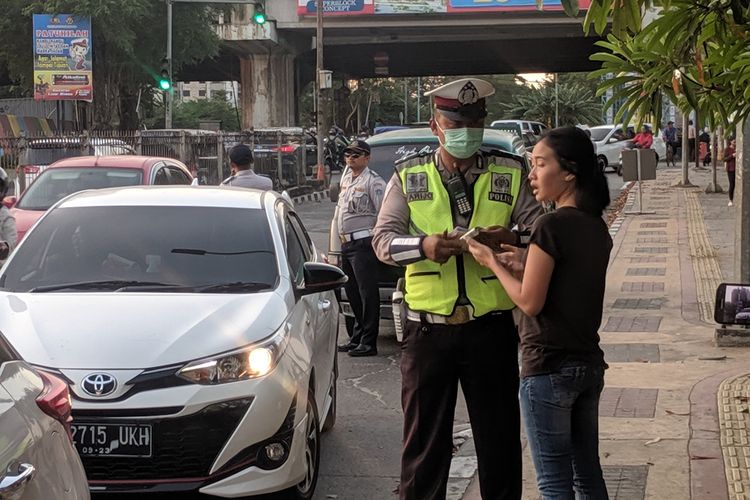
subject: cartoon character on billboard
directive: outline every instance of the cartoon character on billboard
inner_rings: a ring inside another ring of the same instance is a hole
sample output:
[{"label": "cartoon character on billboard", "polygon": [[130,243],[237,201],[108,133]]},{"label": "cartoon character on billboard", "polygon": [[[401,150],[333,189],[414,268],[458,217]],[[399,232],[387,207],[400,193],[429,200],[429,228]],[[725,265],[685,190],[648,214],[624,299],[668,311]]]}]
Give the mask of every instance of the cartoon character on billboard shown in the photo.
[{"label": "cartoon character on billboard", "polygon": [[88,38],[73,39],[69,48],[69,68],[75,70],[83,70],[87,69],[86,55],[88,54],[89,50]]}]

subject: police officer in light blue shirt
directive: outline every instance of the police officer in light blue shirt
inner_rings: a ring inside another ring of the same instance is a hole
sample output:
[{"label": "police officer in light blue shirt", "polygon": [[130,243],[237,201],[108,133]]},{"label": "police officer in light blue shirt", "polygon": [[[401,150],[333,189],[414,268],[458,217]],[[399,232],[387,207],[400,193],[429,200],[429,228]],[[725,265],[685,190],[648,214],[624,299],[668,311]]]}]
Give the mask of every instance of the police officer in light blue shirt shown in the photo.
[{"label": "police officer in light blue shirt", "polygon": [[230,164],[233,175],[223,181],[221,185],[226,186],[249,188],[264,190],[273,190],[273,182],[269,177],[257,174],[252,170],[253,157],[251,148],[244,144],[240,144],[233,147],[229,152]]},{"label": "police officer in light blue shirt", "polygon": [[341,189],[335,215],[337,219],[342,245],[342,268],[349,278],[345,287],[355,318],[355,323],[349,341],[339,346],[339,350],[355,357],[376,355],[379,326],[380,299],[377,273],[380,265],[372,247],[372,230],[375,225],[383,198],[386,183],[377,173],[369,169],[370,146],[363,140],[355,140],[343,151],[348,169],[340,181]]}]

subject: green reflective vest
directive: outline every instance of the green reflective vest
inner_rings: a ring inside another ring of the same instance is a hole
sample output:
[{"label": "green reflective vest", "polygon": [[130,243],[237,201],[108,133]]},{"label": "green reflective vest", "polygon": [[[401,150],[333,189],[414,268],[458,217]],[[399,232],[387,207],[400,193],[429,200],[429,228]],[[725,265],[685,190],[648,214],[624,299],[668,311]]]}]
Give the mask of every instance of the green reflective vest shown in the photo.
[{"label": "green reflective vest", "polygon": [[[515,307],[493,272],[477,263],[468,252],[451,258],[442,265],[426,259],[406,266],[406,290],[405,299],[410,309],[449,316],[453,313],[459,294],[457,259],[463,259],[466,295],[473,307],[475,318],[497,310],[508,310]],[[410,211],[410,232],[414,235],[429,235],[446,231],[450,232],[455,228],[448,194],[432,156],[412,159],[397,166],[398,171]],[[520,166],[512,160],[499,157],[485,157],[487,168],[476,180],[473,186],[474,209],[469,227],[508,226],[522,183],[523,172]]]}]

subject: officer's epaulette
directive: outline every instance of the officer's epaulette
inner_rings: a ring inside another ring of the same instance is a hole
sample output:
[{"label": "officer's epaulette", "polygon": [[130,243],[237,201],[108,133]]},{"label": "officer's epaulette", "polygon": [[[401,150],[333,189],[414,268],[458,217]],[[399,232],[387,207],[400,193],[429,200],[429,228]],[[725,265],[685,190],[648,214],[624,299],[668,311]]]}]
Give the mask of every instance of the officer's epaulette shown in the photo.
[{"label": "officer's epaulette", "polygon": [[527,174],[529,169],[527,165],[528,159],[515,154],[510,153],[506,151],[494,148],[492,149],[483,149],[479,152],[488,164],[495,158],[501,158],[513,160],[514,164],[511,166],[518,166]]},{"label": "officer's epaulette", "polygon": [[394,164],[397,170],[407,167],[425,163],[425,160],[429,159],[434,152],[430,147],[426,147],[418,151],[407,155],[395,161]]}]

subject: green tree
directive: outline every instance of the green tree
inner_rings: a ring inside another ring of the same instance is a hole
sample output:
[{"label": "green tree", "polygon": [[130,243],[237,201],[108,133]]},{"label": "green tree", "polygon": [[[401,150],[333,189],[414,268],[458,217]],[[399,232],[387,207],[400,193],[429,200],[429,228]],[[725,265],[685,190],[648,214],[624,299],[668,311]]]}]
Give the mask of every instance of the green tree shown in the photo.
[{"label": "green tree", "polygon": [[523,92],[516,95],[510,103],[505,105],[506,117],[539,121],[551,126],[555,125],[556,102],[559,125],[598,124],[601,120],[601,104],[592,91],[580,82],[558,83],[556,93],[554,83],[549,81],[538,87],[526,88]]},{"label": "green tree", "polygon": [[[217,92],[211,95],[211,99],[200,99],[193,101],[178,102],[175,106],[172,115],[172,126],[176,128],[200,128],[201,120],[221,120],[221,130],[234,131],[240,130],[239,114],[237,109],[228,102],[223,92]],[[145,120],[147,128],[164,128],[164,106],[153,107],[153,114]]]},{"label": "green tree", "polygon": [[[135,110],[140,97],[141,103],[153,97],[161,62],[166,54],[166,3],[152,0],[6,0],[0,20],[0,30],[3,34],[4,42],[0,47],[0,60],[5,61],[12,79],[31,89],[33,84],[32,14],[37,13],[69,13],[92,17],[94,90],[93,113],[93,128],[110,128],[133,129],[140,124]],[[173,9],[173,66],[176,76],[183,65],[217,55],[219,41],[211,26],[211,22],[217,10],[204,4],[176,4]]]},{"label": "green tree", "polygon": [[[685,112],[697,109],[700,117],[707,119],[711,126],[737,124],[750,115],[750,0],[596,0],[592,1],[583,23],[586,33],[592,28],[601,35],[608,29],[608,19],[612,19],[611,32],[604,41],[597,43],[604,50],[591,58],[602,63],[602,69],[591,74],[595,79],[611,74],[615,76],[602,82],[600,93],[613,88],[614,94],[606,106],[624,98],[625,104],[617,114],[616,120],[628,121],[636,115],[640,120],[650,115],[660,122],[662,96],[666,95]],[[562,0],[567,12],[576,16],[578,0]]]}]

